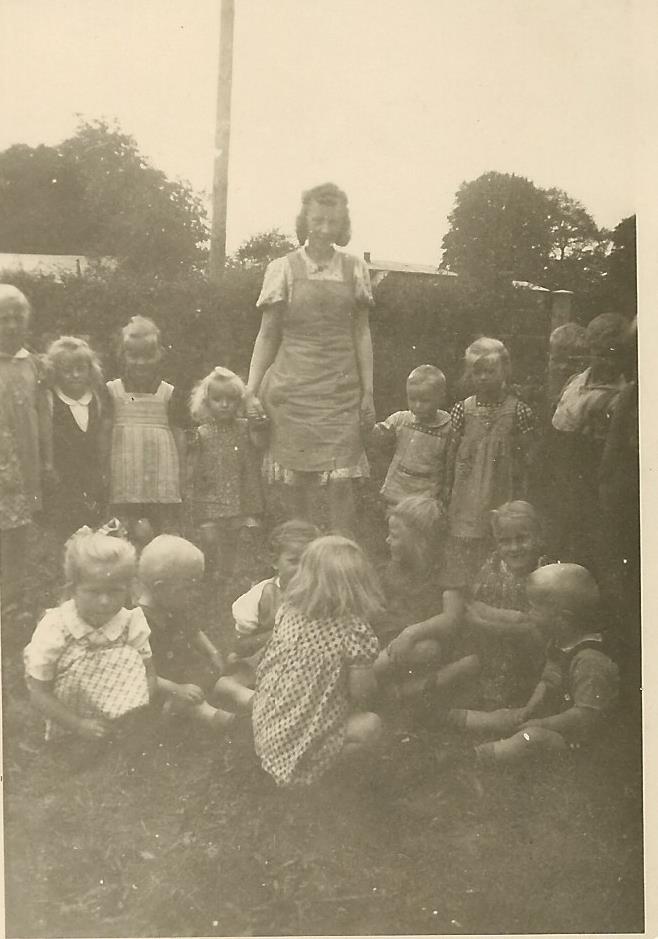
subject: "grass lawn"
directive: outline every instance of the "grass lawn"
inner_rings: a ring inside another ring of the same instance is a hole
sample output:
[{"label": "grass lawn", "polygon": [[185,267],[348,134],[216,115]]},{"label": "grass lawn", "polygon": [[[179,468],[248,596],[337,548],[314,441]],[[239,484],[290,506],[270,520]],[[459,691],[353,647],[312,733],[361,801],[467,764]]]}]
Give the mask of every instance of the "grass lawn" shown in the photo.
[{"label": "grass lawn", "polygon": [[[588,756],[579,751],[564,764],[512,774],[438,770],[432,764],[447,742],[440,734],[418,728],[407,714],[396,719],[376,780],[341,777],[305,793],[279,791],[258,767],[250,748],[248,724],[222,740],[179,721],[159,719],[141,748],[131,751],[117,747],[91,766],[72,774],[60,751],[49,752],[42,742],[43,722],[30,708],[22,678],[20,636],[3,636],[4,795],[6,906],[6,934],[11,937],[316,935],[320,934],[623,933],[643,930],[641,743],[639,702],[627,695],[609,749]],[[47,534],[34,530],[29,571],[31,604],[35,612],[57,602],[58,554]],[[226,649],[232,626],[227,602],[204,626]],[[266,576],[257,557],[241,559],[233,595],[245,588],[247,576]],[[362,531],[366,545],[381,544],[381,528],[371,523]],[[412,798],[420,785],[427,792],[420,804]]]}]

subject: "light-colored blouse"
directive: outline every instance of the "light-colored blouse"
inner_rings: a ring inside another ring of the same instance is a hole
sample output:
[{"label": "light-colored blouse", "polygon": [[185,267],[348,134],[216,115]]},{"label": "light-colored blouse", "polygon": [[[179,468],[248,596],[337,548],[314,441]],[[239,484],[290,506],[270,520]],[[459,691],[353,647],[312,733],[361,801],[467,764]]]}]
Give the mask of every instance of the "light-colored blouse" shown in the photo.
[{"label": "light-colored blouse", "polygon": [[[288,254],[271,262],[266,269],[262,288],[256,307],[264,307],[280,302],[289,302],[291,296],[293,279],[292,271]],[[331,259],[323,264],[318,264],[309,257],[304,246],[296,251],[305,264],[308,278],[312,280],[343,281],[343,268],[341,258],[342,252],[335,250]],[[373,299],[369,273],[366,261],[354,255],[354,287],[356,304],[363,306],[373,306]]]}]

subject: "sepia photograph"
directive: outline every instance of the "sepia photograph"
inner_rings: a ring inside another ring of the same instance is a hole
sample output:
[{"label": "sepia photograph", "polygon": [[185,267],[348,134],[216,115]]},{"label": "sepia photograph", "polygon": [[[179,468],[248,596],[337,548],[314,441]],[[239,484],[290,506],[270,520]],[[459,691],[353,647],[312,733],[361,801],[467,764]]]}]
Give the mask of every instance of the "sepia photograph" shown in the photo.
[{"label": "sepia photograph", "polygon": [[0,14],[0,602],[5,935],[11,939],[98,937],[621,935],[649,933],[645,875],[644,590],[652,588],[640,539],[640,465],[650,469],[644,423],[651,410],[639,364],[637,213],[644,238],[639,164],[651,123],[640,0],[91,0],[4,0]]}]

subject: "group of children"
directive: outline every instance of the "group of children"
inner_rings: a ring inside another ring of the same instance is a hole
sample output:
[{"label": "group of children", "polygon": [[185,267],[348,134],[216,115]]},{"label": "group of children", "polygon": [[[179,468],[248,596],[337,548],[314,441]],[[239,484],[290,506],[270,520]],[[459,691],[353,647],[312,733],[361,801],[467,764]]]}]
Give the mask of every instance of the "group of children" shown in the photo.
[{"label": "group of children", "polygon": [[[619,677],[605,634],[599,588],[592,572],[554,543],[555,564],[545,556],[544,525],[528,497],[528,474],[537,446],[534,414],[511,390],[511,357],[499,339],[479,338],[465,352],[465,377],[472,393],[445,412],[446,380],[439,368],[427,364],[413,370],[407,381],[408,408],[375,425],[372,446],[390,440],[394,452],[381,492],[388,528],[388,557],[378,571],[352,536],[321,533],[310,519],[291,519],[271,532],[273,573],[234,602],[235,640],[230,654],[218,649],[191,616],[207,568],[229,571],[241,528],[257,525],[264,510],[259,468],[267,443],[267,423],[241,417],[245,388],[239,376],[219,366],[194,387],[188,408],[197,426],[190,440],[181,400],[160,374],[163,353],[158,328],[149,320],[134,316],[121,334],[122,377],[103,385],[97,358],[85,340],[65,336],[51,344],[43,364],[24,347],[30,305],[16,288],[0,286],[0,337],[3,608],[21,600],[18,587],[26,524],[40,505],[40,481],[58,492],[59,524],[79,528],[65,543],[66,601],[42,618],[24,655],[29,695],[47,719],[47,737],[66,731],[91,740],[115,736],[131,715],[152,709],[196,719],[211,731],[225,732],[239,717],[249,718],[259,762],[280,786],[309,785],[360,752],[375,755],[404,705],[464,741],[460,759],[475,763],[514,762],[590,740],[617,701]],[[620,344],[624,322],[598,324],[606,342],[594,348],[591,368],[567,385],[552,420],[555,433],[571,435],[569,457],[578,452],[578,433],[592,450],[592,425],[603,435],[624,383],[611,336],[614,324]],[[121,524],[94,530],[107,503]]]}]

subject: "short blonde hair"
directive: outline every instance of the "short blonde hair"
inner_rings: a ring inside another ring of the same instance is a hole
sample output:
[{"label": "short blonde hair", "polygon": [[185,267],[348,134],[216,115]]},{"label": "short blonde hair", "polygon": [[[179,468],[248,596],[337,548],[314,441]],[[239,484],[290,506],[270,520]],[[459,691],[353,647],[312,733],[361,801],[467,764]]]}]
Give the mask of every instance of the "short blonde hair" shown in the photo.
[{"label": "short blonde hair", "polygon": [[292,519],[279,524],[272,530],[269,540],[273,554],[279,555],[288,550],[304,546],[321,536],[321,531],[313,523],[300,519]]},{"label": "short blonde hair", "polygon": [[154,338],[160,346],[162,345],[161,332],[159,328],[154,321],[141,315],[134,315],[121,330],[121,339],[122,345],[127,341]]},{"label": "short blonde hair", "polygon": [[203,552],[191,542],[181,537],[169,534],[160,534],[151,540],[143,549],[139,559],[138,570],[140,581],[146,585],[152,586],[159,580],[174,575],[182,563],[187,563],[198,568],[200,575],[203,571],[205,564]]},{"label": "short blonde hair", "polygon": [[316,539],[305,548],[301,558],[299,567],[289,584],[284,599],[310,619],[334,618],[339,619],[357,618],[368,621],[383,609],[383,598],[380,586],[374,570],[362,550],[354,541],[339,535],[328,535]]},{"label": "short blonde hair", "polygon": [[429,364],[423,364],[413,369],[407,377],[407,387],[411,384],[426,385],[431,385],[444,392],[446,387],[446,379],[444,373],[436,366]]},{"label": "short blonde hair", "polygon": [[509,381],[511,377],[511,359],[509,351],[502,341],[489,337],[480,337],[468,346],[464,353],[465,367],[468,373],[471,373],[474,366],[478,361],[484,358],[498,358],[501,362],[505,380]]},{"label": "short blonde hair", "polygon": [[31,306],[25,295],[18,288],[13,285],[7,284],[0,284],[0,306],[6,305],[15,305],[20,307],[23,312],[24,322],[27,323],[31,315]]},{"label": "short blonde hair", "polygon": [[536,509],[529,502],[522,500],[514,500],[505,503],[496,509],[490,511],[490,519],[491,529],[494,537],[497,541],[499,525],[501,521],[520,519],[524,521],[537,537],[540,541],[543,536],[543,528],[540,516]]},{"label": "short blonde hair", "polygon": [[122,538],[88,530],[80,530],[73,535],[66,541],[64,556],[64,572],[68,586],[74,586],[89,569],[94,566],[103,566],[111,569],[124,565],[131,565],[136,573],[136,550],[130,542]]},{"label": "short blonde hair", "polygon": [[57,372],[57,358],[63,353],[74,353],[80,351],[84,353],[89,364],[92,382],[94,388],[101,388],[104,382],[104,377],[98,356],[89,344],[82,338],[71,336],[61,336],[49,345],[45,358],[46,365],[52,380],[56,380]]},{"label": "short blonde hair", "polygon": [[529,575],[526,590],[529,599],[541,605],[549,607],[559,613],[569,615],[576,624],[581,624],[584,629],[590,628],[594,623],[600,604],[600,592],[596,580],[589,570],[577,564],[567,563],[556,563],[543,566]]},{"label": "short blonde hair", "polygon": [[410,495],[400,500],[391,510],[389,518],[398,518],[409,530],[412,535],[409,545],[410,552],[408,560],[414,571],[421,571],[431,567],[436,561],[445,527],[445,517],[437,501],[429,496],[423,495]]},{"label": "short blonde hair", "polygon": [[207,399],[210,386],[214,383],[224,383],[241,403],[246,395],[246,387],[242,379],[236,374],[227,368],[221,366],[217,366],[195,385],[190,395],[189,406],[191,416],[197,423],[212,422],[212,416],[208,408]]}]

